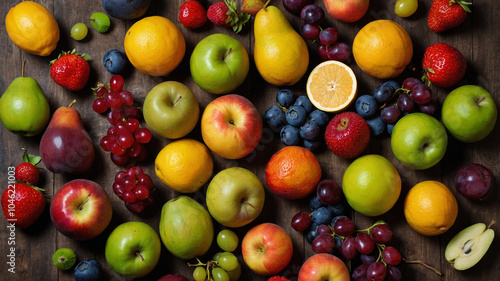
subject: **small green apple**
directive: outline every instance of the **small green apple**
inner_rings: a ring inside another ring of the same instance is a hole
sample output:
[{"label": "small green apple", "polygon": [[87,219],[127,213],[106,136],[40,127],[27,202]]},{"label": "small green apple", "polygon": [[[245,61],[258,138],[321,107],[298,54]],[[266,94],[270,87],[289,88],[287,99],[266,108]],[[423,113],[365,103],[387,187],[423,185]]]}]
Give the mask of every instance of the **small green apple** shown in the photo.
[{"label": "small green apple", "polygon": [[208,186],[206,193],[206,200],[208,210],[214,219],[223,225],[229,227],[241,227],[253,221],[260,213],[263,207],[265,199],[265,192],[262,184],[256,175],[252,172],[246,169],[239,167],[232,167],[221,171],[213,178]]},{"label": "small green apple", "polygon": [[199,105],[196,97],[188,87],[181,83],[174,81],[166,81],[157,85],[147,94],[143,106],[143,115],[148,127],[158,134],[166,138],[173,139],[181,138],[191,132],[198,122],[199,114]]},{"label": "small green apple", "polygon": [[411,169],[418,170],[428,169],[438,163],[443,157],[446,151],[448,140],[447,133],[444,127],[438,120],[431,116],[423,113],[411,113],[400,119],[396,124],[391,135],[391,147],[394,155],[403,165]]},{"label": "small green apple", "polygon": [[195,47],[190,58],[190,68],[191,74],[196,84],[206,91],[213,94],[225,94],[231,92],[243,83],[249,71],[249,57],[245,48],[237,39],[225,34],[218,33],[210,35],[201,40]]},{"label": "small green apple", "polygon": [[135,221],[126,222],[116,227],[111,233],[106,241],[105,250],[105,258],[110,268],[117,273],[127,278],[135,278],[144,276],[151,272],[157,264],[160,256],[161,248],[161,243],[158,234],[146,223]]},{"label": "small green apple", "polygon": [[452,135],[458,140],[467,143],[472,143],[484,139],[493,129],[495,125],[497,117],[497,108],[494,100],[488,91],[478,86],[472,85],[466,85],[457,88],[448,94],[443,103],[442,110],[442,120],[444,125],[448,131]]}]

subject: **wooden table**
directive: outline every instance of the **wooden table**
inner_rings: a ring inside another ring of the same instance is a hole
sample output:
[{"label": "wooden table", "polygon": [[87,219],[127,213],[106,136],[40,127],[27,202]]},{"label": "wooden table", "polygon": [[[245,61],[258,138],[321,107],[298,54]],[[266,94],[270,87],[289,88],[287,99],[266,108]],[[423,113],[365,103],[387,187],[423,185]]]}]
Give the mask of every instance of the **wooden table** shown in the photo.
[{"label": "wooden table", "polygon": [[[93,12],[104,11],[99,0],[81,1],[36,0],[54,13],[60,27],[61,38],[56,50],[48,57],[33,56],[22,51],[10,41],[3,24],[0,30],[0,91],[4,91],[13,79],[21,75],[21,62],[26,59],[26,75],[36,78],[48,98],[52,112],[60,106],[66,106],[75,98],[85,127],[95,143],[96,155],[94,166],[90,172],[74,176],[52,174],[47,170],[41,170],[41,185],[51,196],[65,183],[74,178],[86,178],[96,181],[106,189],[112,200],[114,213],[110,225],[100,236],[89,241],[77,242],[62,235],[52,226],[47,208],[35,225],[27,230],[15,229],[15,275],[8,272],[7,257],[10,247],[6,238],[11,234],[4,219],[0,220],[0,280],[73,280],[72,273],[59,271],[51,264],[51,256],[60,246],[74,248],[79,260],[95,258],[103,264],[106,280],[124,280],[107,267],[104,255],[104,245],[107,237],[113,228],[126,221],[144,221],[158,231],[161,207],[166,201],[179,195],[160,182],[153,170],[155,155],[170,141],[155,134],[148,146],[149,158],[140,166],[154,178],[156,204],[140,217],[130,213],[119,198],[112,193],[113,174],[122,169],[111,162],[108,154],[99,147],[99,141],[109,126],[107,119],[91,110],[94,97],[89,89],[99,81],[107,82],[111,76],[103,67],[102,58],[106,51],[113,48],[123,49],[123,40],[126,30],[135,22],[112,18],[112,29],[105,34],[100,34],[90,27],[88,19]],[[397,168],[402,178],[402,194],[393,209],[379,217],[367,217],[354,212],[350,214],[359,230],[381,219],[389,223],[396,234],[391,244],[400,250],[405,259],[423,261],[443,272],[442,277],[420,265],[402,263],[400,267],[406,280],[446,280],[450,281],[473,280],[500,280],[500,243],[497,237],[483,260],[470,270],[463,272],[454,271],[444,258],[444,250],[449,240],[461,229],[477,222],[490,223],[493,219],[500,221],[500,210],[498,184],[488,200],[481,202],[475,202],[458,195],[453,187],[454,177],[459,168],[471,162],[477,162],[489,167],[496,177],[500,179],[500,132],[498,122],[494,131],[485,140],[471,144],[463,144],[451,138],[445,157],[438,165],[423,171],[410,170],[401,165],[391,152],[389,136],[373,137],[365,154],[379,154],[388,158]],[[440,34],[430,31],[425,20],[432,0],[421,0],[416,14],[406,19],[395,16],[393,8],[396,1],[372,1],[368,13],[359,21],[352,24],[344,24],[327,17],[325,26],[332,26],[338,29],[341,40],[350,44],[358,31],[368,22],[378,19],[391,19],[401,24],[410,34],[414,47],[413,63],[415,70],[407,70],[397,79],[401,82],[406,76],[421,77],[420,64],[425,48],[435,42],[445,42],[457,47],[465,56],[469,65],[462,84],[474,84],[482,86],[491,92],[499,105],[500,75],[497,63],[500,59],[500,37],[496,24],[500,15],[500,3],[494,0],[475,1],[472,13],[459,28]],[[146,15],[160,15],[169,18],[181,29],[187,44],[186,54],[180,66],[167,77],[151,77],[134,70],[125,75],[125,88],[131,91],[140,104],[151,88],[162,81],[173,80],[184,83],[196,94],[202,110],[215,96],[200,89],[193,81],[189,71],[188,61],[195,44],[209,34],[219,32],[228,34],[240,40],[253,58],[253,22],[249,23],[239,35],[230,29],[216,26],[209,22],[203,28],[194,31],[184,28],[177,20],[179,7],[184,1],[153,1]],[[423,180],[438,180],[447,185],[457,196],[459,212],[456,222],[450,230],[440,236],[426,237],[416,233],[407,224],[403,215],[403,199],[410,187]],[[299,211],[308,210],[307,200],[288,201],[275,196],[266,188],[266,202],[263,212],[253,223],[235,230],[241,239],[250,227],[263,222],[273,222],[282,226],[292,237],[294,246],[294,257],[282,274],[295,281],[301,265],[313,253],[304,236],[291,228],[290,219]],[[74,49],[91,55],[91,77],[85,89],[79,92],[70,92],[57,85],[49,76],[49,63],[60,51]],[[39,154],[38,146],[41,135],[29,138],[12,134],[2,126],[0,133],[0,182],[3,189],[7,186],[7,169],[21,162],[22,147],[26,146],[32,154]],[[283,146],[277,136],[266,138],[262,139],[253,158],[248,157],[235,161],[228,161],[214,155],[214,172],[233,166],[245,167],[257,174],[265,185],[264,168],[271,155]],[[281,88],[268,84],[260,77],[251,58],[251,70],[245,82],[234,92],[245,96],[253,102],[262,114],[274,103],[275,93]],[[192,269],[185,262],[174,257],[162,246],[160,260],[153,273],[139,280],[154,280],[168,273],[181,273],[191,278]],[[345,170],[352,161],[334,156],[330,151],[323,150],[317,154],[323,173],[323,178],[330,178],[340,183]],[[370,93],[381,82],[363,73],[352,59],[349,64],[357,75],[360,94]],[[85,22],[89,27],[89,36],[79,43],[69,37],[70,28],[77,22]],[[242,280],[267,280],[250,271],[243,261],[239,247],[237,252],[243,265]],[[300,18],[285,11],[280,0],[271,2],[282,9],[296,30],[301,26]],[[8,0],[0,3],[0,17],[4,19],[7,11],[20,1]],[[308,72],[319,62],[314,43],[308,42],[311,59]],[[291,89],[298,95],[304,94],[307,74]],[[441,103],[450,90],[432,87],[434,95]],[[201,140],[199,124],[187,137]],[[191,196],[203,203],[203,189]],[[216,1],[201,1],[206,7]],[[497,222],[492,228],[498,233],[500,226]],[[213,254],[216,249],[215,242],[208,254]],[[324,7],[323,1],[313,1]]]}]

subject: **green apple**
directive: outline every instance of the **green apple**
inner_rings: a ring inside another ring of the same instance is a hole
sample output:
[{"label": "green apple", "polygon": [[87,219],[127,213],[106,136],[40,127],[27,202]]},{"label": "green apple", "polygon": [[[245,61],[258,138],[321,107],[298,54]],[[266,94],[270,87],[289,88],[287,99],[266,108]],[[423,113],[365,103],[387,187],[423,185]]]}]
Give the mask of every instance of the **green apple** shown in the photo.
[{"label": "green apple", "polygon": [[245,48],[237,39],[225,34],[218,33],[210,35],[201,40],[195,47],[190,58],[190,69],[192,77],[198,86],[209,93],[216,94],[225,94],[231,92],[243,83],[249,71],[249,57]]},{"label": "green apple", "polygon": [[457,140],[467,143],[475,142],[484,139],[493,129],[495,125],[497,117],[497,108],[494,100],[488,91],[478,86],[472,85],[465,85],[457,88],[448,94],[443,103],[441,116],[444,125],[450,134],[454,136]]},{"label": "green apple", "polygon": [[252,172],[246,169],[239,167],[232,167],[221,171],[213,178],[207,188],[206,195],[207,208],[213,218],[221,224],[228,227],[240,227],[248,224],[258,217],[264,205],[265,197],[265,192],[262,184],[256,175]]},{"label": "green apple", "polygon": [[158,134],[166,138],[173,139],[181,138],[190,133],[197,124],[200,112],[199,105],[196,97],[188,87],[181,83],[174,81],[166,81],[155,86],[146,96],[143,106],[143,115],[148,127]]},{"label": "green apple", "polygon": [[405,116],[398,121],[394,127],[391,136],[391,147],[394,155],[403,165],[411,169],[420,170],[426,169],[431,167],[438,163],[443,157],[446,151],[448,140],[447,133],[444,127],[438,120],[431,116],[423,113],[412,113]]},{"label": "green apple", "polygon": [[161,248],[161,243],[158,234],[146,223],[135,221],[123,223],[115,228],[108,237],[105,247],[105,258],[108,265],[112,270],[126,278],[135,278],[144,276],[151,272],[157,264],[160,256]]}]

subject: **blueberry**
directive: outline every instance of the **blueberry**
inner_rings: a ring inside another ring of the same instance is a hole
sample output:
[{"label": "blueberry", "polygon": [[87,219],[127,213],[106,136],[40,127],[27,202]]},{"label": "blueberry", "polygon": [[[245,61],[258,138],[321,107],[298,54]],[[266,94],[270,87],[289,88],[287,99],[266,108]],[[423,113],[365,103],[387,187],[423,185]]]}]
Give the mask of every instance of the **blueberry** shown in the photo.
[{"label": "blueberry", "polygon": [[308,116],[309,121],[310,120],[314,120],[320,127],[325,127],[328,123],[330,119],[327,113],[318,109],[315,110],[313,110]]},{"label": "blueberry", "polygon": [[309,243],[312,243],[317,236],[317,229],[319,225],[314,223],[306,230],[306,235],[305,233],[306,239]]},{"label": "blueberry", "polygon": [[341,237],[337,236],[335,236],[334,239],[335,240],[334,249],[340,249],[342,242],[343,242]]},{"label": "blueberry", "polygon": [[129,62],[124,52],[118,49],[112,49],[107,52],[106,53],[103,58],[103,63],[106,70],[111,73],[116,74],[120,74],[124,72],[127,67]]},{"label": "blueberry", "polygon": [[373,117],[377,112],[378,106],[378,104],[376,100],[373,96],[369,95],[361,95],[363,96],[359,96],[356,100],[355,105],[356,112],[360,115],[365,119]]},{"label": "blueberry", "polygon": [[313,120],[310,120],[306,122],[300,128],[300,135],[302,139],[309,140],[313,140],[318,136],[320,132],[320,128],[318,124]]},{"label": "blueberry", "polygon": [[321,146],[323,142],[319,140],[304,140],[303,143],[304,148],[305,148],[312,152],[318,151]]},{"label": "blueberry", "polygon": [[400,88],[401,88],[399,84],[400,83],[395,82],[397,81],[391,80],[387,80],[389,81],[386,81],[382,84],[387,84],[391,86],[394,90],[396,90]]},{"label": "blueberry", "polygon": [[84,260],[77,264],[77,265],[74,270],[74,277],[76,281],[97,281],[101,279],[102,273],[102,266],[97,260],[91,259],[87,260]]},{"label": "blueberry", "polygon": [[283,144],[288,145],[286,146],[297,145],[300,141],[300,135],[299,130],[298,128],[291,125],[286,125],[281,129],[280,134],[280,138]]},{"label": "blueberry", "polygon": [[375,98],[379,105],[382,105],[390,101],[393,95],[395,90],[393,89],[391,85],[383,83],[373,90],[373,97]]},{"label": "blueberry", "polygon": [[323,206],[313,211],[311,218],[313,222],[314,222],[320,225],[323,224],[329,224],[334,216],[333,215],[332,211],[326,207]]},{"label": "blueberry", "polygon": [[314,106],[313,105],[310,101],[308,97],[304,95],[302,95],[298,97],[295,102],[294,105],[298,105],[303,107],[306,111],[308,113],[312,112],[314,110]]},{"label": "blueberry", "polygon": [[390,136],[392,133],[393,129],[395,125],[396,124],[387,124],[387,131],[389,134]]},{"label": "blueberry", "polygon": [[345,212],[345,206],[343,204],[339,203],[334,205],[329,205],[327,206],[332,212],[334,216],[336,216],[343,215]]},{"label": "blueberry", "polygon": [[283,89],[279,90],[276,96],[276,100],[281,107],[288,108],[292,105],[295,99],[293,92],[289,89]]},{"label": "blueberry", "polygon": [[313,211],[319,208],[323,205],[321,201],[319,199],[317,195],[314,195],[309,201],[309,206],[311,210],[312,211]]},{"label": "blueberry", "polygon": [[267,110],[264,115],[264,120],[272,131],[275,132],[279,132],[283,127],[286,124],[285,115],[282,109],[277,106],[273,106]]},{"label": "blueberry", "polygon": [[383,122],[380,116],[381,115],[379,115],[375,117],[367,120],[366,121],[370,129],[371,135],[374,136],[378,136],[382,134],[386,129],[386,123]]},{"label": "blueberry", "polygon": [[286,112],[285,116],[288,123],[289,124],[296,127],[300,126],[304,124],[307,116],[307,112],[306,111],[302,106],[294,105],[293,104]]}]

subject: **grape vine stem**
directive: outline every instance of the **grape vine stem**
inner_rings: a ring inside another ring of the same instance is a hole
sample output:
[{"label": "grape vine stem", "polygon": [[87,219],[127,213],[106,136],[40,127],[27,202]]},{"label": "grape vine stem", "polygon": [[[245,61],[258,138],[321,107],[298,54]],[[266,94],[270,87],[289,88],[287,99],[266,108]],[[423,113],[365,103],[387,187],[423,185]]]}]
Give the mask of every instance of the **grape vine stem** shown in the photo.
[{"label": "grape vine stem", "polygon": [[404,258],[403,257],[403,261],[407,263],[408,264],[419,264],[431,270],[437,274],[437,275],[441,276],[444,274],[437,269],[419,260],[408,260]]}]

